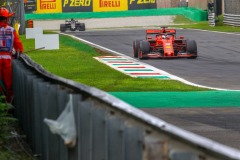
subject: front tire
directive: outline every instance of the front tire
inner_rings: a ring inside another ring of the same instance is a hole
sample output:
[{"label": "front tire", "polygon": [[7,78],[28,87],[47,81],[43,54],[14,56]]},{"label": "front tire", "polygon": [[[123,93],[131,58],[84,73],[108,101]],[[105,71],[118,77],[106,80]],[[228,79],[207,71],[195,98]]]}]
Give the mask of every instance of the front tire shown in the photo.
[{"label": "front tire", "polygon": [[197,57],[197,45],[195,40],[187,40],[186,43],[187,43],[186,52],[189,54],[191,54],[194,55],[188,58],[192,59],[196,59]]},{"label": "front tire", "polygon": [[137,40],[133,41],[133,54],[135,58],[138,58],[138,50],[140,45],[140,41],[143,41],[141,40]]},{"label": "front tire", "polygon": [[147,59],[147,55],[150,51],[150,45],[148,41],[144,40],[142,41],[140,41],[139,49],[138,54],[139,59]]},{"label": "front tire", "polygon": [[65,32],[66,30],[65,24],[60,24],[60,30],[61,32]]},{"label": "front tire", "polygon": [[85,31],[85,23],[80,23],[79,27],[79,31]]}]

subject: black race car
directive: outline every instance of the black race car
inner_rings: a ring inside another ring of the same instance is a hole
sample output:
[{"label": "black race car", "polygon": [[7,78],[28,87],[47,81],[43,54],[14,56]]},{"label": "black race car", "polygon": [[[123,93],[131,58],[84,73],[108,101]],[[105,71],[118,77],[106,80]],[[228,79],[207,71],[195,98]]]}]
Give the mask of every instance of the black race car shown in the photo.
[{"label": "black race car", "polygon": [[60,24],[60,30],[61,32],[65,32],[67,30],[74,31],[78,30],[81,31],[85,31],[85,23],[81,23],[76,20],[75,20],[72,18],[71,20],[67,20],[66,19],[65,24]]}]

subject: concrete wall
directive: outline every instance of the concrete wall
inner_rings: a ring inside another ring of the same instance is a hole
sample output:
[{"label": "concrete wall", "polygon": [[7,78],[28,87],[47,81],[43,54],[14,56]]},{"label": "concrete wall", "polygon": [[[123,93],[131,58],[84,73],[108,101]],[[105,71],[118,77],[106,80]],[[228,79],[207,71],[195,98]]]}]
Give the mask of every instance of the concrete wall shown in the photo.
[{"label": "concrete wall", "polygon": [[207,5],[209,0],[188,0],[188,6],[191,7],[197,8],[205,10],[207,9]]},{"label": "concrete wall", "polygon": [[178,5],[180,1],[181,0],[157,0],[157,8],[173,8],[178,7]]},{"label": "concrete wall", "polygon": [[157,8],[174,8],[179,6],[179,2],[185,1],[183,2],[188,2],[188,6],[191,7],[197,8],[205,10],[207,9],[207,5],[208,1],[212,1],[210,0],[157,0]]}]

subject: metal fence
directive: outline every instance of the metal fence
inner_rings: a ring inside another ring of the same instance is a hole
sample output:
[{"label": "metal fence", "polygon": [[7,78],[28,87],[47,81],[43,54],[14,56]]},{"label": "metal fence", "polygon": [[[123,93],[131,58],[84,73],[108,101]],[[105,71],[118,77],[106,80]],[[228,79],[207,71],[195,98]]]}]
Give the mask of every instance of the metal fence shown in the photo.
[{"label": "metal fence", "polygon": [[224,17],[224,24],[235,26],[240,26],[240,1],[238,0],[225,0],[224,3],[224,12],[225,10]]},{"label": "metal fence", "polygon": [[[85,160],[178,160],[215,160],[240,159],[240,153],[238,150],[222,145],[210,140],[196,135],[176,127],[137,109],[114,97],[103,91],[59,77],[46,71],[39,65],[35,63],[26,55],[22,55],[20,59],[13,61],[13,74],[14,104],[16,108],[16,116],[19,120],[20,124],[27,136],[27,140],[32,148],[34,154],[44,160],[74,160],[78,159]],[[47,126],[43,121],[46,118],[55,120],[63,111],[71,93],[73,100],[72,100],[77,133],[77,142],[75,148],[67,148],[59,135],[52,134]]]},{"label": "metal fence", "polygon": [[239,11],[240,5],[240,1],[238,0],[224,0],[224,10],[226,14],[232,14],[239,15],[240,13],[240,9]]},{"label": "metal fence", "polygon": [[240,26],[240,15],[232,14],[224,14],[224,22],[223,20],[224,24],[235,26]]}]

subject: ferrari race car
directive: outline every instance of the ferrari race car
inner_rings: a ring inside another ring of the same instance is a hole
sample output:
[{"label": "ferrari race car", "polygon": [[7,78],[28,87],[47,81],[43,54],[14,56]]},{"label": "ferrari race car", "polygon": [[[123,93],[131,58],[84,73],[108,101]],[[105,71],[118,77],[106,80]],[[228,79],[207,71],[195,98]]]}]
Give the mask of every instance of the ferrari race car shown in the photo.
[{"label": "ferrari race car", "polygon": [[176,30],[174,29],[167,29],[167,27],[161,27],[161,29],[150,29],[146,30],[146,39],[144,40],[137,40],[133,41],[133,51],[134,57],[141,59],[156,58],[186,58],[193,59],[197,58],[197,45],[195,40],[190,40],[186,39],[182,36],[176,37]]},{"label": "ferrari race car", "polygon": [[71,20],[67,20],[66,19],[65,24],[60,24],[60,31],[63,32],[64,32],[69,29],[70,31],[74,31],[78,30],[81,31],[85,31],[85,23],[81,23],[76,20],[75,20],[72,18]]}]

